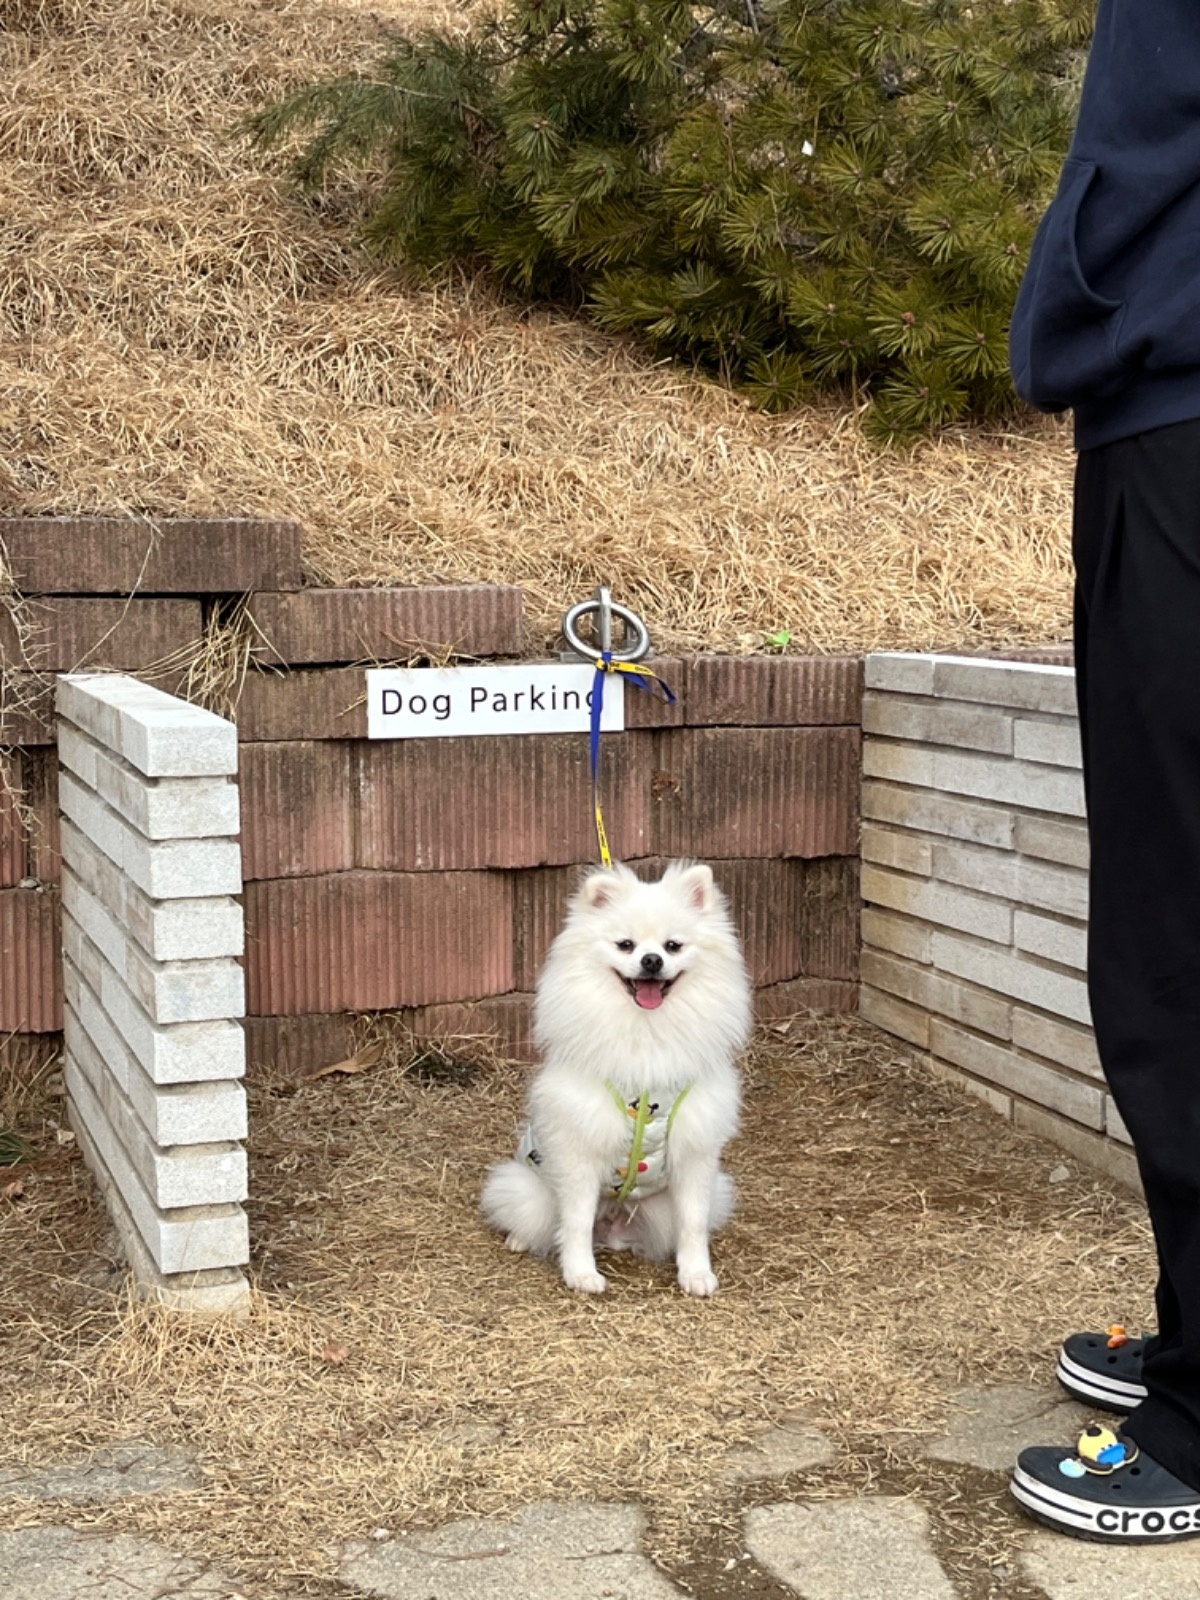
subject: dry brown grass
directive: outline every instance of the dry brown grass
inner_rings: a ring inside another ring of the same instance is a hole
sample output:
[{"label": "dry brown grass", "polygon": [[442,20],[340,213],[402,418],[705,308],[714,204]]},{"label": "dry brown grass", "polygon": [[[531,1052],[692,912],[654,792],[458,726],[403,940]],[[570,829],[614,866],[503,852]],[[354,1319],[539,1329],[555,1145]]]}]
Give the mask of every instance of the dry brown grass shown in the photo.
[{"label": "dry brown grass", "polygon": [[1042,424],[1008,435],[963,431],[902,458],[869,449],[847,411],[830,406],[771,421],[721,391],[559,314],[505,307],[478,281],[415,287],[373,273],[348,240],[346,193],[302,207],[232,133],[238,118],[295,84],[372,58],[382,27],[466,17],[441,0],[341,0],[0,0],[0,319],[0,510],[23,511],[245,512],[295,516],[309,528],[308,561],[320,580],[351,584],[479,579],[525,584],[536,625],[548,635],[564,608],[602,579],[648,616],[661,646],[753,648],[765,632],[789,627],[800,650],[962,646],[1058,639],[1067,629],[1068,444],[1062,429]]},{"label": "dry brown grass", "polygon": [[[1085,1174],[1053,1187],[1047,1177],[1062,1156],[926,1080],[888,1038],[856,1021],[825,1021],[767,1034],[750,1067],[746,1134],[732,1150],[742,1209],[716,1252],[723,1289],[712,1304],[684,1300],[666,1267],[609,1257],[610,1291],[596,1301],[567,1293],[546,1264],[509,1255],[476,1212],[483,1169],[506,1148],[520,1113],[521,1074],[498,1067],[456,1084],[433,1062],[431,1082],[405,1075],[395,1054],[357,1077],[254,1087],[252,1194],[256,1292],[253,1316],[244,1326],[188,1326],[120,1299],[105,1266],[103,1217],[77,1162],[60,1155],[30,1175],[24,1203],[0,1208],[0,1400],[9,1459],[42,1461],[122,1438],[182,1442],[199,1452],[207,1487],[163,1500],[89,1509],[88,1526],[153,1531],[178,1550],[209,1555],[256,1595],[330,1576],[337,1540],[574,1495],[642,1501],[653,1516],[656,1550],[672,1560],[736,1511],[737,1493],[720,1487],[723,1456],[767,1422],[800,1410],[838,1441],[839,1463],[790,1486],[807,1494],[850,1493],[887,1481],[948,1504],[948,1470],[916,1463],[918,1440],[940,1429],[954,1388],[978,1382],[1047,1382],[1051,1352],[1065,1328],[1149,1316],[1150,1249],[1139,1205]],[[1005,1509],[957,1530],[962,1549],[1011,1547],[1016,1521]],[[0,1508],[0,1522],[61,1520],[61,1507]]]}]

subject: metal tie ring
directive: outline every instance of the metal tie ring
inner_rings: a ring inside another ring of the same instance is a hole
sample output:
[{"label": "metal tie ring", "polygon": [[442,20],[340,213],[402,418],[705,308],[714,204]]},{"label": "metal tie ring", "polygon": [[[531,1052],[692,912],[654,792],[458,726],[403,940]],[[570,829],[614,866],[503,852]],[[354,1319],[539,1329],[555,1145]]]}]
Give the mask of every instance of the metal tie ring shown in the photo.
[{"label": "metal tie ring", "polygon": [[[629,608],[612,601],[608,591],[601,588],[595,598],[575,604],[565,615],[562,626],[563,637],[571,649],[587,659],[598,661],[607,650],[615,661],[635,662],[644,658],[650,650],[650,636],[644,621]],[[577,625],[582,616],[596,614],[596,634],[598,645],[588,643],[579,634]],[[626,635],[623,648],[617,651],[612,644],[612,619],[615,615],[625,624]]]}]

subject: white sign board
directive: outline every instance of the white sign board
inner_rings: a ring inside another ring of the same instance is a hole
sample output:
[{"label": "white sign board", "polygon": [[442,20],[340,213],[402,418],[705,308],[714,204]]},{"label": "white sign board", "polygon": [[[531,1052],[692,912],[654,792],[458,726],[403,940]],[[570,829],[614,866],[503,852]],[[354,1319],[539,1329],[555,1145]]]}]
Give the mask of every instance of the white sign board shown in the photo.
[{"label": "white sign board", "polygon": [[[590,728],[591,705],[597,675],[593,666],[568,662],[476,667],[367,669],[367,737],[375,739],[538,733],[585,732]],[[619,674],[611,674],[605,682],[601,720],[602,732],[624,731],[624,684]]]}]

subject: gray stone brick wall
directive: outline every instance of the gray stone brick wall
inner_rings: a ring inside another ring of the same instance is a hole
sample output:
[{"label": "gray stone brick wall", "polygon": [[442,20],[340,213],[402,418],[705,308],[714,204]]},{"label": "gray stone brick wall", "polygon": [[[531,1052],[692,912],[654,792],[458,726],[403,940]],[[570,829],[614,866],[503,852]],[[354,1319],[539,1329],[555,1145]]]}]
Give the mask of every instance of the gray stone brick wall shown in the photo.
[{"label": "gray stone brick wall", "polygon": [[1125,1131],[1104,1083],[1092,1033],[1086,986],[1087,844],[1073,670],[1069,667],[927,655],[877,654],[867,658],[864,710],[862,1012],[868,1019],[911,1043],[937,1076],[965,1087],[998,1112],[1124,1182],[1136,1184],[1136,1168]]},{"label": "gray stone brick wall", "polygon": [[61,677],[57,693],[61,772],[64,1031],[65,1073],[73,1129],[105,1196],[140,1293],[181,1310],[238,1314],[248,1306],[246,1182],[243,1013],[244,1005],[242,887],[236,729],[231,723],[125,676],[97,675]]}]

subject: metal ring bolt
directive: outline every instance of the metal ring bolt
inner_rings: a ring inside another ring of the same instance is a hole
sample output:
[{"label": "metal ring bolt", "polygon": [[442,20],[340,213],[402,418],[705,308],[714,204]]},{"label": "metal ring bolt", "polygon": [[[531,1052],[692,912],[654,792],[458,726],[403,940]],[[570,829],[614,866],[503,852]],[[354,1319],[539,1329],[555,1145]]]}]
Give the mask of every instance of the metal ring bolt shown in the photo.
[{"label": "metal ring bolt", "polygon": [[[573,651],[591,660],[598,660],[607,648],[614,660],[632,662],[642,660],[650,650],[650,636],[645,623],[634,611],[611,600],[606,590],[600,590],[596,598],[576,604],[565,615],[562,628],[563,636]],[[595,634],[599,644],[588,643],[579,634],[577,624],[583,616],[596,614]],[[624,648],[618,650],[612,647],[612,617],[618,617],[625,625]]]}]

